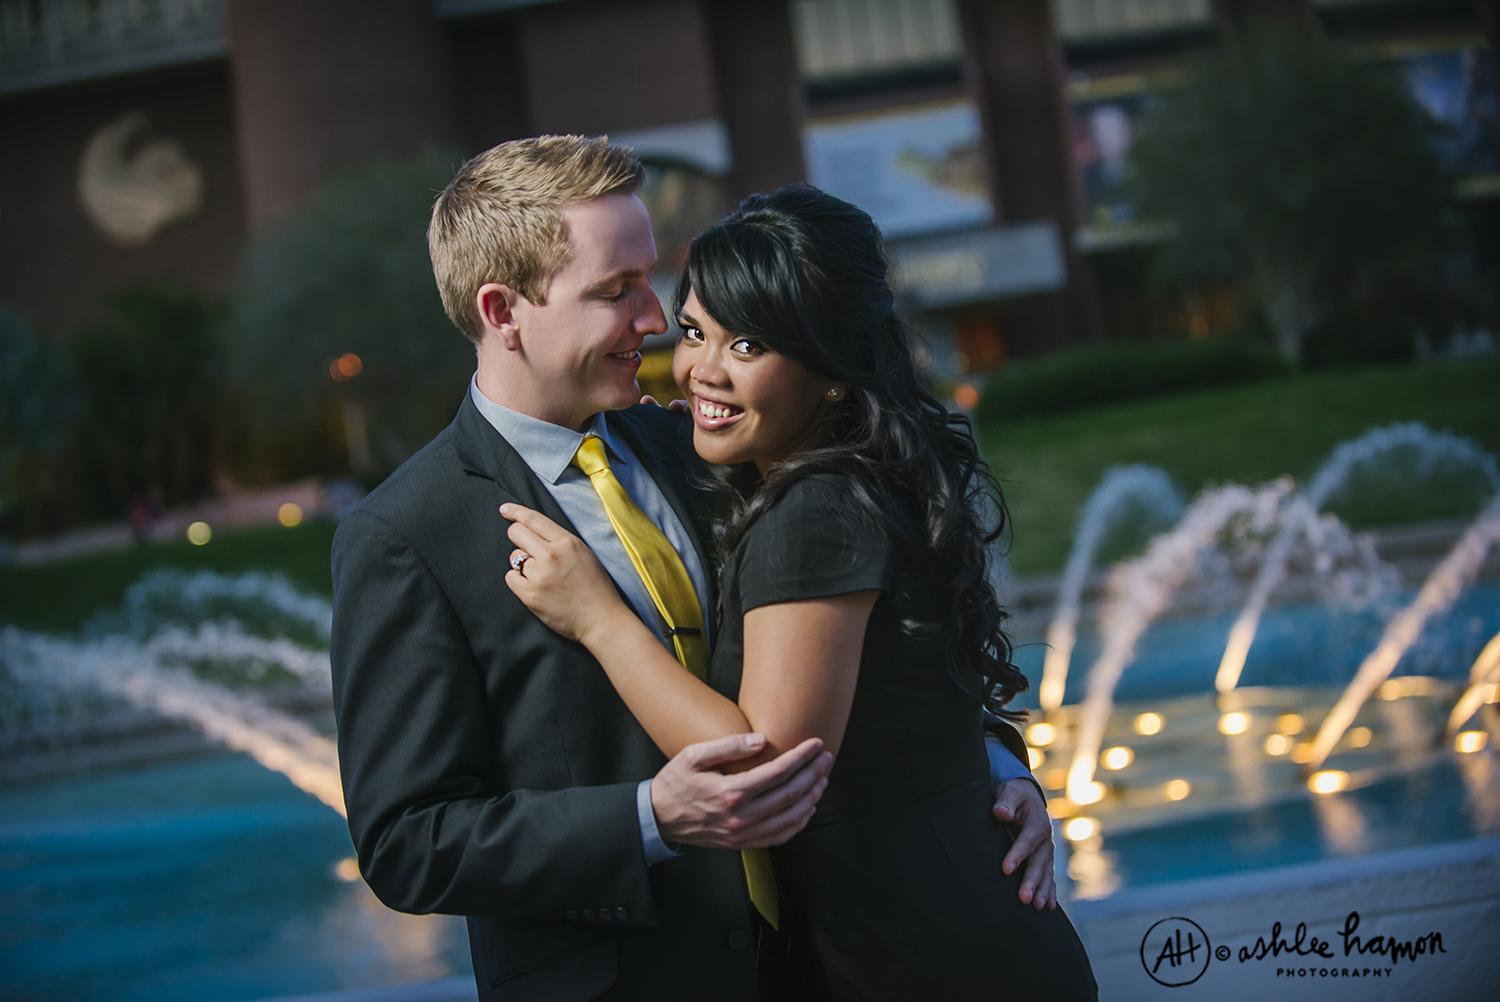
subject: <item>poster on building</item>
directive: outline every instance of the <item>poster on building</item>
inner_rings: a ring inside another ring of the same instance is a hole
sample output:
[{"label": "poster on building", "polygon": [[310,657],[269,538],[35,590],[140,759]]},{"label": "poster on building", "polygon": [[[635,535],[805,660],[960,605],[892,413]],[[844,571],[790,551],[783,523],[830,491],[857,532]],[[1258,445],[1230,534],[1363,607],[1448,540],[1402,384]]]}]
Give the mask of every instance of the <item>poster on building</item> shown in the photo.
[{"label": "poster on building", "polygon": [[1128,154],[1144,118],[1153,105],[1153,95],[1148,91],[1137,90],[1096,99],[1078,101],[1073,105],[1072,132],[1074,155],[1090,226],[1101,230],[1129,225],[1135,217],[1121,184],[1125,176]]},{"label": "poster on building", "polygon": [[813,184],[860,206],[870,213],[888,239],[984,225],[993,217],[982,150],[982,130],[977,109],[970,102],[952,102],[811,122],[804,128],[804,146],[809,179]]},{"label": "poster on building", "polygon": [[1500,169],[1500,117],[1494,81],[1495,66],[1491,53],[1481,44],[1458,49],[1409,53],[1397,56],[1395,62],[1411,94],[1441,128],[1435,139],[1436,149],[1445,171],[1457,175],[1491,174]]}]

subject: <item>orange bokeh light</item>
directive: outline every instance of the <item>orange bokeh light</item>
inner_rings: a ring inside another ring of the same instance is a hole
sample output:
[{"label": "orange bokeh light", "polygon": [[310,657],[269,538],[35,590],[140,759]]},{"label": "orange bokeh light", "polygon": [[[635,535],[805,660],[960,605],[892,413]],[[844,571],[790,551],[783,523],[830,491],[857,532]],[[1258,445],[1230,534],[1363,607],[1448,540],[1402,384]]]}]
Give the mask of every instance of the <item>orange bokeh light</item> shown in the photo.
[{"label": "orange bokeh light", "polygon": [[346,381],[360,374],[363,367],[361,359],[353,353],[345,353],[329,363],[329,374],[332,379],[339,382]]}]

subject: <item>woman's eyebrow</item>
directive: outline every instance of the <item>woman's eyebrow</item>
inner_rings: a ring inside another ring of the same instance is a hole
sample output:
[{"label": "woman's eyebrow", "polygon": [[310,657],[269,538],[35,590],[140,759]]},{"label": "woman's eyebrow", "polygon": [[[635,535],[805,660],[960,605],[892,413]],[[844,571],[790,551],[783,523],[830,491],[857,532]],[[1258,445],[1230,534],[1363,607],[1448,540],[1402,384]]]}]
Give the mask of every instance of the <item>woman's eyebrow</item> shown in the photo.
[{"label": "woman's eyebrow", "polygon": [[701,323],[686,312],[681,312],[678,316],[678,325],[684,327],[688,327],[701,328]]}]

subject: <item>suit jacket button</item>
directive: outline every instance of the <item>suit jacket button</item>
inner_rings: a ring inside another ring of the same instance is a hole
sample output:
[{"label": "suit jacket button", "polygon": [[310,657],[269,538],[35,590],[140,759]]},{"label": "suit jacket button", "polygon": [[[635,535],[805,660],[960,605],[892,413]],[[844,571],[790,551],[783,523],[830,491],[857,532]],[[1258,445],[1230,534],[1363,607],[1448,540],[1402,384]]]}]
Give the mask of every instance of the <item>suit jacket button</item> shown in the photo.
[{"label": "suit jacket button", "polygon": [[607,907],[599,909],[598,916],[600,921],[609,921],[614,917],[611,909]]},{"label": "suit jacket button", "polygon": [[575,910],[567,910],[564,916],[567,921],[577,921],[579,918],[579,913]]},{"label": "suit jacket button", "polygon": [[583,909],[581,914],[584,920],[589,922],[596,921],[597,917],[595,911],[591,909]]},{"label": "suit jacket button", "polygon": [[620,921],[627,921],[629,918],[629,913],[627,909],[623,907],[615,907],[614,912],[615,918]]},{"label": "suit jacket button", "polygon": [[734,950],[741,950],[746,948],[749,944],[750,939],[747,931],[743,929],[734,929],[729,932],[727,943],[729,947]]}]

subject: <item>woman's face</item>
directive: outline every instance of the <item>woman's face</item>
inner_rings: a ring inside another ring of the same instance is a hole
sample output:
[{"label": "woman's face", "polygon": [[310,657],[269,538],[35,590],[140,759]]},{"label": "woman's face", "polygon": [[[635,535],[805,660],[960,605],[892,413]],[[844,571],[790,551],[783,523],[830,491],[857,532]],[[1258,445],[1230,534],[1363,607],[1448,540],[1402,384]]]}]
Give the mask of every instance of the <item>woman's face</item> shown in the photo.
[{"label": "woman's face", "polygon": [[763,474],[773,463],[817,445],[819,419],[827,405],[825,394],[832,383],[755,340],[726,331],[703,310],[694,292],[689,294],[679,318],[684,334],[675,347],[673,376],[686,393],[694,422],[694,448],[709,463],[725,465],[754,462]]}]

